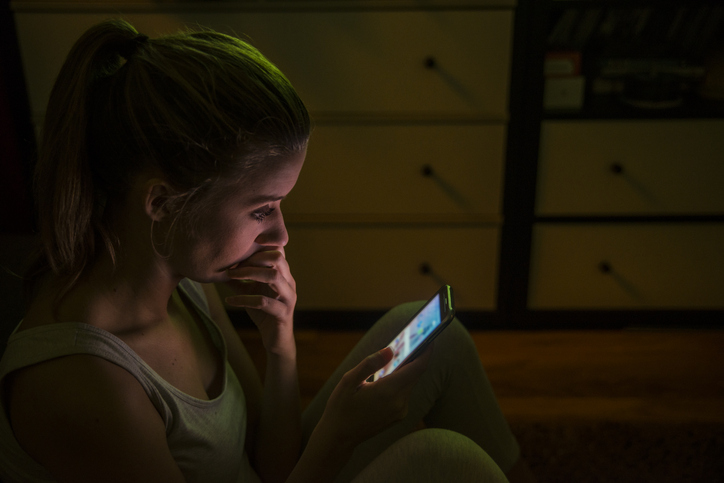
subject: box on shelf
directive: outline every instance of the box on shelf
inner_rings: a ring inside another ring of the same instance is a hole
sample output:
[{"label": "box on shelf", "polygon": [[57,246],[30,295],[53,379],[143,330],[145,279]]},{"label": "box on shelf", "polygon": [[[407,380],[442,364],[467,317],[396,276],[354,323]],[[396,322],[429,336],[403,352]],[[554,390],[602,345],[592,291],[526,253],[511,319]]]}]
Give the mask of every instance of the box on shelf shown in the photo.
[{"label": "box on shelf", "polygon": [[553,51],[546,54],[544,65],[545,84],[543,104],[545,110],[566,110],[577,111],[583,108],[585,89],[585,77],[581,75],[581,53],[576,51]]}]

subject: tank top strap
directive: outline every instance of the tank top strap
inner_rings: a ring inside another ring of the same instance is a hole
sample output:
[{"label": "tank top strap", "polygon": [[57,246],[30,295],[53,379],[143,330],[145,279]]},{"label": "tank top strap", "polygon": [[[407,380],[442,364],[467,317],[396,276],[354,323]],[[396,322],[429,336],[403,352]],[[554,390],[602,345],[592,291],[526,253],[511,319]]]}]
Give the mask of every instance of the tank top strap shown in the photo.
[{"label": "tank top strap", "polygon": [[196,308],[196,313],[198,314],[211,337],[213,343],[221,353],[223,360],[227,360],[227,350],[225,341],[220,329],[211,317],[207,298],[202,286],[197,282],[192,281],[188,279],[183,279],[178,286],[179,293],[186,296]]}]

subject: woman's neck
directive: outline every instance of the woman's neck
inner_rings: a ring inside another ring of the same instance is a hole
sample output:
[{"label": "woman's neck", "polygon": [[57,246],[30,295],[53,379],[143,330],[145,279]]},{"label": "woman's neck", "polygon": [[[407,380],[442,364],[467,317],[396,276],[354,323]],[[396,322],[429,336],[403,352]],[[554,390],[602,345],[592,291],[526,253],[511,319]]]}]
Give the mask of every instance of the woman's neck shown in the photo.
[{"label": "woman's neck", "polygon": [[56,304],[57,298],[61,292],[63,284],[56,280],[50,280],[42,286],[27,314],[25,328],[53,322],[81,322],[101,328],[115,334],[120,334],[139,331],[155,326],[168,320],[169,307],[171,297],[181,278],[172,275],[164,262],[156,257],[147,260],[122,258],[114,264],[109,255],[103,254],[96,262]]}]

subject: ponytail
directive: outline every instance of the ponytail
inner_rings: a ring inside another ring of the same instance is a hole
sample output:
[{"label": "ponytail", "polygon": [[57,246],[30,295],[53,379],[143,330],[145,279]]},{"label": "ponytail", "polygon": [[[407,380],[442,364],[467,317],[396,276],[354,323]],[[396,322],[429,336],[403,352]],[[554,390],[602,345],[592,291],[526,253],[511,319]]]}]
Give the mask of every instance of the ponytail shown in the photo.
[{"label": "ponytail", "polygon": [[39,218],[38,224],[43,244],[43,253],[29,275],[30,286],[44,273],[50,270],[65,280],[68,288],[74,284],[88,264],[97,254],[99,240],[114,254],[113,242],[102,218],[102,198],[97,196],[98,187],[94,185],[87,140],[89,127],[91,96],[94,85],[106,77],[114,74],[124,64],[119,52],[123,52],[138,34],[128,23],[119,21],[108,21],[91,28],[73,46],[61,70],[51,93],[43,126],[34,186]]}]

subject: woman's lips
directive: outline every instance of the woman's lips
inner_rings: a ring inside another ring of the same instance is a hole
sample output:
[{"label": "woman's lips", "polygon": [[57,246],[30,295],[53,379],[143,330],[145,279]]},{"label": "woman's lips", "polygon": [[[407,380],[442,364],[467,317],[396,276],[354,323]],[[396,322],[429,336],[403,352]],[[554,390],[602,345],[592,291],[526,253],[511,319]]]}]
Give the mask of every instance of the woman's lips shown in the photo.
[{"label": "woman's lips", "polygon": [[220,270],[220,272],[227,272],[225,271],[236,269],[241,263],[241,261],[235,263]]},{"label": "woman's lips", "polygon": [[[250,257],[247,257],[227,267],[220,271],[224,272],[228,270],[232,270],[238,268],[240,264],[244,261]],[[275,247],[270,250],[275,250],[280,252],[284,257],[285,255],[285,251],[283,246],[278,246],[280,247]],[[258,250],[261,251],[266,251],[264,250]],[[254,252],[257,253],[259,252]]]}]

